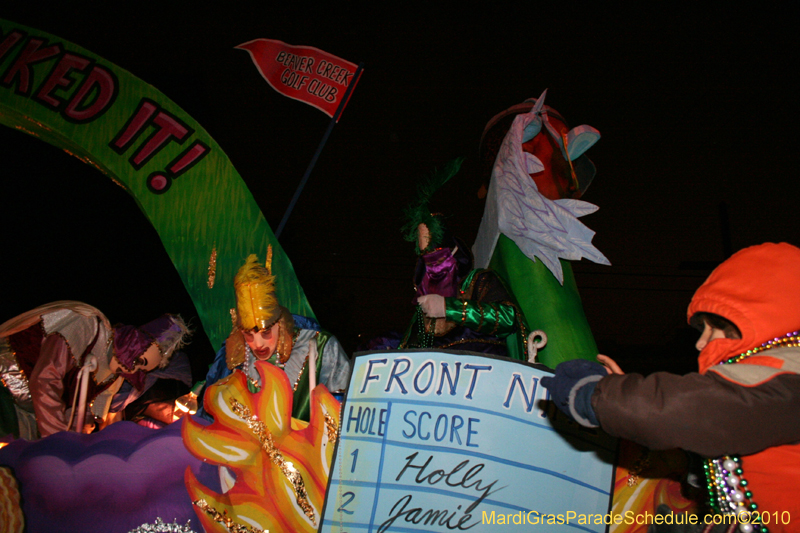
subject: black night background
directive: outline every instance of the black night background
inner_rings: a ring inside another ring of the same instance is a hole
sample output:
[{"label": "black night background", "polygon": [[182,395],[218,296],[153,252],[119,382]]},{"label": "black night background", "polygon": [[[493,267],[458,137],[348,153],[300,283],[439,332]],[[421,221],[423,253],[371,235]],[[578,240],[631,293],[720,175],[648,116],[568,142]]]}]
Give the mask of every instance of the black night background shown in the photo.
[{"label": "black night background", "polygon": [[[414,248],[400,237],[401,209],[410,201],[419,178],[457,156],[467,158],[461,172],[441,191],[436,209],[450,215],[450,229],[471,244],[483,211],[477,147],[485,123],[497,113],[548,88],[547,102],[573,125],[588,124],[600,130],[602,138],[588,153],[599,172],[583,199],[601,207],[581,220],[597,234],[593,242],[613,263],[609,268],[584,261],[573,265],[586,313],[601,352],[617,358],[625,370],[694,370],[694,334],[685,323],[685,311],[692,294],[715,265],[740,248],[767,241],[800,244],[796,205],[800,187],[796,174],[798,37],[788,10],[720,15],[708,9],[651,13],[556,3],[510,8],[386,12],[387,7],[356,10],[348,4],[318,8],[283,7],[266,3],[205,7],[203,3],[87,7],[8,3],[0,11],[2,18],[48,32],[86,48],[158,88],[191,115],[216,139],[246,182],[274,231],[330,120],[320,111],[274,92],[255,70],[248,54],[233,46],[260,37],[316,47],[366,67],[360,82],[326,146],[280,240],[292,262],[319,321],[352,353],[361,340],[389,329],[405,330],[412,313]],[[77,299],[101,308],[113,322],[143,323],[164,312],[179,313],[199,326],[195,310],[156,233],[128,195],[102,174],[50,145],[3,126],[0,130],[2,164],[0,322],[50,300]],[[200,332],[189,349],[199,380],[215,351]]]}]

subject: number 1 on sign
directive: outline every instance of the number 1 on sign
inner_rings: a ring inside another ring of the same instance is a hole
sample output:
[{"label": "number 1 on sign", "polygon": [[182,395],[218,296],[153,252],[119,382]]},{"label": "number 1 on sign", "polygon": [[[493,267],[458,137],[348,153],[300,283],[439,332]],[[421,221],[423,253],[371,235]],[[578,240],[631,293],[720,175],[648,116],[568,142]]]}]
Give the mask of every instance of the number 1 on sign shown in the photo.
[{"label": "number 1 on sign", "polygon": [[351,468],[351,472],[352,474],[355,470],[357,461],[358,453],[359,449],[355,449],[351,454],[353,456],[353,460]]}]

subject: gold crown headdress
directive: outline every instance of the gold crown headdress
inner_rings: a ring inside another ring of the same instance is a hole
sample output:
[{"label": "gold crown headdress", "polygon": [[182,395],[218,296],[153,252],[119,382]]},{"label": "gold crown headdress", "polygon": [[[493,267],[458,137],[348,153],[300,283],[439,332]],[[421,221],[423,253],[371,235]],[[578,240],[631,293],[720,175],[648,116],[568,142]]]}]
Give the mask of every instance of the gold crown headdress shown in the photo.
[{"label": "gold crown headdress", "polygon": [[[235,277],[234,284],[237,304],[238,326],[245,330],[250,330],[255,328],[266,329],[270,327],[280,318],[281,308],[275,294],[275,276],[271,274],[270,270],[260,264],[256,255],[251,253],[244,265],[240,268]],[[267,257],[272,256],[269,250]]]}]

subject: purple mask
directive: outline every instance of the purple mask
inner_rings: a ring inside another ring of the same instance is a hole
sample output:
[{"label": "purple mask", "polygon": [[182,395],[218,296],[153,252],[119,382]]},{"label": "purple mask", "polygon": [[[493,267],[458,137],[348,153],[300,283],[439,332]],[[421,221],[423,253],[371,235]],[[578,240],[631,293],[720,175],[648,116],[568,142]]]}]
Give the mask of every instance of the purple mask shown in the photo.
[{"label": "purple mask", "polygon": [[144,353],[154,341],[151,338],[136,327],[128,325],[114,327],[114,352],[118,361],[124,370],[121,375],[140,391],[144,385],[145,372],[139,371],[129,373],[124,371],[133,368],[135,359]]},{"label": "purple mask", "polygon": [[156,341],[160,348],[161,352],[167,356],[171,355],[173,351],[182,347],[189,332],[188,328],[180,317],[166,314],[140,327],[139,329]]},{"label": "purple mask", "polygon": [[446,297],[455,297],[457,293],[457,262],[453,256],[451,250],[447,248],[442,248],[430,253],[423,255],[422,259],[425,265],[425,272],[421,281],[417,287],[417,296],[428,294],[437,294]]}]

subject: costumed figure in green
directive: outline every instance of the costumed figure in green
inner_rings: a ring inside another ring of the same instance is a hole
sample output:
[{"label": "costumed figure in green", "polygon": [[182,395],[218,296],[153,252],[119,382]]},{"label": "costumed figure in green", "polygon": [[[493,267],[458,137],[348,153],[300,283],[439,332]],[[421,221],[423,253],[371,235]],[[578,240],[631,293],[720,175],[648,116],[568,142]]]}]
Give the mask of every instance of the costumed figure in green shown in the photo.
[{"label": "costumed figure in green", "polygon": [[[279,367],[287,374],[294,391],[293,418],[309,421],[311,381],[324,385],[335,395],[346,389],[350,373],[349,359],[337,339],[329,333],[320,329],[316,322],[308,318],[292,314],[278,303],[275,293],[275,278],[269,267],[269,258],[266,266],[260,264],[256,255],[250,255],[235,277],[236,309],[232,310],[233,330],[213,362],[206,377],[206,387],[230,375],[237,369],[245,373],[252,393],[261,388],[259,375],[255,368],[256,361],[266,361]],[[308,364],[310,360],[315,361],[313,376]],[[207,418],[211,417],[202,409],[197,413]]]},{"label": "costumed figure in green", "polygon": [[450,163],[419,187],[417,198],[406,210],[403,231],[407,241],[416,242],[418,258],[414,279],[418,307],[411,324],[398,348],[429,348],[462,350],[510,357],[519,360],[527,360],[526,338],[528,329],[524,316],[502,280],[494,271],[487,269],[474,270],[472,255],[464,242],[449,233],[441,213],[431,213],[429,206],[431,196],[459,170],[462,160],[458,159]]}]

